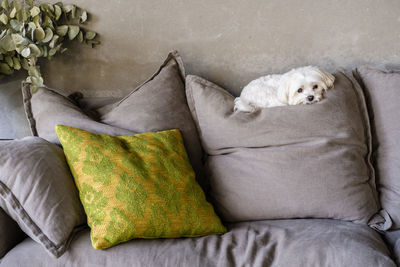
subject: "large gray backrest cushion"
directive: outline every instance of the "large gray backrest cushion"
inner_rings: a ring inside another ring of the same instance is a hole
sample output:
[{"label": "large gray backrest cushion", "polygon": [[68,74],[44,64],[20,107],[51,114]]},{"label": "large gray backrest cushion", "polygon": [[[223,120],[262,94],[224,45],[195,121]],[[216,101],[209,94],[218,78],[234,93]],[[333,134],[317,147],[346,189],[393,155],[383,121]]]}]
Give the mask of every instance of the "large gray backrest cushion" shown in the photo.
[{"label": "large gray backrest cushion", "polygon": [[207,164],[210,175],[211,193],[217,208],[226,221],[237,221],[307,217],[341,219],[367,224],[379,228],[387,228],[390,223],[376,213],[381,210],[375,186],[374,172],[370,162],[370,129],[363,94],[357,83],[342,72],[336,72],[335,88],[328,91],[325,100],[315,104],[268,108],[259,110],[254,113],[233,113],[234,97],[222,88],[197,76],[188,76],[186,82],[188,102],[198,127],[203,147],[208,155]]},{"label": "large gray backrest cushion", "polygon": [[400,229],[400,117],[400,71],[379,69],[373,67],[363,66],[353,70],[354,76],[359,80],[363,87],[367,96],[368,105],[373,131],[373,155],[374,162],[377,172],[377,177],[378,189],[382,206],[389,214],[393,221],[392,229]]},{"label": "large gray backrest cushion", "polygon": [[[179,129],[182,133],[185,145],[192,165],[196,173],[199,183],[205,188],[206,180],[202,172],[202,149],[195,125],[188,107],[185,92],[185,72],[182,60],[177,51],[172,51],[157,72],[141,85],[133,90],[119,102],[101,106],[97,105],[93,113],[86,107],[80,108],[76,103],[53,89],[41,88],[35,93],[31,93],[30,85],[25,83],[23,87],[24,103],[27,116],[33,135],[41,137],[51,142],[60,144],[54,129],[57,124],[65,125],[89,131],[98,134],[107,134],[117,136],[130,135],[138,133],[175,129]],[[94,114],[97,116],[89,116]]]}]

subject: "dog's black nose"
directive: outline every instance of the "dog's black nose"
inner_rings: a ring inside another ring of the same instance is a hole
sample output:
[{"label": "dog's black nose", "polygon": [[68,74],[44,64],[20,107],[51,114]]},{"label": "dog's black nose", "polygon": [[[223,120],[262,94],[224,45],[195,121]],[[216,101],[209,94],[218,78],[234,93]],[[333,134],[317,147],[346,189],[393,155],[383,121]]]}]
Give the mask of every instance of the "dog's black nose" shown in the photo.
[{"label": "dog's black nose", "polygon": [[314,100],[314,96],[313,95],[309,95],[307,98],[308,102],[309,100],[310,102]]}]

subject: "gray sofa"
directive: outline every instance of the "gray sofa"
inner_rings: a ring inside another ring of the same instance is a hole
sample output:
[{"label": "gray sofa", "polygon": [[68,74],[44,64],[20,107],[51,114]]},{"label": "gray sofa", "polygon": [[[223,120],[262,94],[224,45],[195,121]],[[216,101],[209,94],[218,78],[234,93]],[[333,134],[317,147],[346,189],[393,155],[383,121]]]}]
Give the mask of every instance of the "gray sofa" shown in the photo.
[{"label": "gray sofa", "polygon": [[[264,111],[246,118],[250,123],[243,126],[244,117],[230,114],[232,96],[221,88],[199,77],[192,76],[186,77],[177,52],[171,54],[156,74],[125,98],[115,104],[115,98],[109,101],[80,99],[70,100],[45,87],[35,95],[28,94],[29,86],[24,85],[24,102],[32,133],[50,142],[59,142],[53,131],[55,124],[63,123],[95,132],[120,135],[174,127],[182,130],[190,158],[198,179],[228,230],[225,234],[191,238],[132,240],[105,250],[93,250],[90,241],[90,229],[86,227],[65,239],[66,249],[56,257],[47,253],[40,238],[26,229],[27,238],[20,229],[30,228],[19,220],[20,227],[4,213],[0,211],[0,251],[3,255],[0,266],[396,266],[400,253],[399,215],[400,211],[399,147],[398,140],[400,130],[396,112],[400,111],[399,96],[400,72],[363,67],[354,70],[357,81],[343,71],[335,72],[336,84],[324,103],[308,106],[307,117],[311,114],[326,114],[328,121],[320,131],[316,124],[301,128],[307,136],[316,135],[311,139],[303,142],[304,146],[292,148],[295,141],[305,138],[289,127],[283,127],[277,118],[299,116],[299,107],[268,114]],[[277,166],[276,158],[282,158],[295,165],[300,159],[282,154],[283,145],[286,151],[299,151],[304,158],[315,157],[315,153],[328,156],[309,163],[317,172],[304,175],[299,172],[298,177],[308,182],[292,184],[298,179],[291,174],[287,177],[279,166],[273,174],[281,179],[277,182],[263,184],[259,173],[252,173],[259,165],[243,170],[234,165],[226,155],[240,155],[242,161],[254,155],[259,159],[268,158],[261,165],[271,164],[270,170]],[[186,80],[186,97],[180,100],[180,106],[187,104],[194,121],[184,124],[179,124],[190,119],[181,110],[178,115],[162,109],[162,119],[154,115],[159,109],[147,110],[148,106],[157,106],[154,94],[169,86],[164,72],[178,66],[178,72],[172,74],[182,77],[173,82],[179,84]],[[253,180],[250,184],[228,179],[242,177],[223,173],[230,165],[238,173],[245,170]],[[257,132],[260,123],[270,119],[279,133],[269,131]],[[21,206],[33,219],[35,207],[21,201]],[[215,140],[211,138],[223,133],[224,129],[232,130],[232,136]],[[270,201],[266,195],[285,196],[277,202]],[[197,133],[204,152],[197,150]],[[251,133],[257,133],[258,139],[247,137],[249,128]],[[321,187],[314,184],[328,177]],[[145,118],[139,119],[133,115],[143,113]],[[11,207],[7,206],[9,215],[13,216]],[[328,151],[335,151],[340,151],[331,156]],[[217,164],[225,164],[222,171]],[[121,114],[132,114],[121,119]],[[257,149],[248,154],[248,148]],[[326,168],[318,167],[329,162]],[[331,137],[326,131],[331,127]],[[331,139],[319,139],[322,135]],[[290,123],[285,125],[300,127]],[[294,197],[287,199],[288,193]],[[172,120],[176,125],[170,126]],[[151,124],[144,123],[153,120]]]}]

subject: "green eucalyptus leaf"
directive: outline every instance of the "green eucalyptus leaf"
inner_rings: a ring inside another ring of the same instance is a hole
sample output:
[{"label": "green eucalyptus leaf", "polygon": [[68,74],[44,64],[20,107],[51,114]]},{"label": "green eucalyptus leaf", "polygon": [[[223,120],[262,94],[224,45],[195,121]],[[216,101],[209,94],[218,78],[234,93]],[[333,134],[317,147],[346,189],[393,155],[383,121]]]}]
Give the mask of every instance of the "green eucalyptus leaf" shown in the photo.
[{"label": "green eucalyptus leaf", "polygon": [[10,18],[14,18],[16,16],[17,10],[15,7],[11,10],[9,17],[10,15]]},{"label": "green eucalyptus leaf", "polygon": [[28,61],[26,58],[22,58],[21,60],[21,64],[22,68],[25,68],[23,69],[28,70],[29,66]]},{"label": "green eucalyptus leaf", "polygon": [[42,51],[42,55],[43,57],[47,57],[48,55],[48,47],[47,46],[43,46],[42,48],[43,50]]},{"label": "green eucalyptus leaf", "polygon": [[80,17],[79,23],[81,23],[81,24],[87,21],[88,17],[87,12],[85,11],[83,11]]},{"label": "green eucalyptus leaf", "polygon": [[34,17],[33,16],[32,22],[37,26],[35,27],[39,27],[37,28],[41,27],[40,24],[40,16],[38,15]]},{"label": "green eucalyptus leaf", "polygon": [[6,56],[5,59],[6,63],[11,67],[13,67],[14,63],[13,64],[13,60],[11,56]]},{"label": "green eucalyptus leaf", "polygon": [[29,48],[31,52],[31,56],[35,57],[39,57],[42,54],[41,51],[37,45],[33,44],[29,44]]},{"label": "green eucalyptus leaf", "polygon": [[32,85],[33,83],[34,85],[34,86],[38,87],[42,87],[43,85],[43,78],[39,76],[31,76]]},{"label": "green eucalyptus leaf", "polygon": [[56,54],[57,50],[55,48],[51,48],[48,52],[48,59],[50,59]]},{"label": "green eucalyptus leaf", "polygon": [[39,89],[39,87],[35,85],[33,85],[32,84],[31,89],[32,94],[36,93]]},{"label": "green eucalyptus leaf", "polygon": [[30,56],[31,52],[29,47],[25,47],[22,51],[21,54],[23,57],[28,58]]},{"label": "green eucalyptus leaf", "polygon": [[4,10],[8,11],[9,9],[9,7],[8,0],[3,0],[1,4],[1,6]]},{"label": "green eucalyptus leaf", "polygon": [[[43,40],[41,41],[44,43],[46,43],[52,40],[53,36],[53,30],[52,32],[51,28],[46,28],[45,31],[45,36]],[[44,47],[46,47],[45,45]]]},{"label": "green eucalyptus leaf", "polygon": [[4,13],[3,12],[0,16],[0,22],[1,22],[5,25],[9,24],[8,23],[8,16]]},{"label": "green eucalyptus leaf", "polygon": [[42,23],[41,26],[44,27],[50,27],[54,29],[53,22],[51,18],[49,16],[45,15],[44,15],[42,19]]},{"label": "green eucalyptus leaf", "polygon": [[29,77],[30,76],[34,77],[38,77],[42,76],[40,74],[40,70],[38,66],[32,65],[30,63],[28,70]]},{"label": "green eucalyptus leaf", "polygon": [[43,86],[43,79],[40,72],[39,66],[31,65],[28,69],[28,78],[26,79],[27,81],[32,83],[32,92],[34,93],[38,88]]},{"label": "green eucalyptus leaf", "polygon": [[45,12],[52,16],[54,16],[54,9],[53,5],[47,4],[41,4],[40,7],[40,9],[43,11],[41,12]]},{"label": "green eucalyptus leaf", "polygon": [[51,48],[48,53],[49,56],[51,57],[55,55],[58,50],[58,49],[56,46],[55,48]]},{"label": "green eucalyptus leaf", "polygon": [[12,39],[15,45],[27,45],[29,44],[29,40],[21,35],[16,33],[15,34],[11,34]]},{"label": "green eucalyptus leaf", "polygon": [[60,6],[58,5],[54,5],[53,8],[54,6],[55,20],[58,21],[62,14],[62,10]]},{"label": "green eucalyptus leaf", "polygon": [[96,37],[96,33],[92,31],[87,31],[85,35],[85,39],[88,40],[92,40]]},{"label": "green eucalyptus leaf", "polygon": [[50,43],[49,42],[49,47],[52,48],[54,48],[56,45],[60,37],[58,35],[54,34],[54,35]]},{"label": "green eucalyptus leaf", "polygon": [[0,73],[4,74],[9,75],[13,73],[13,71],[8,64],[4,63],[0,63]]},{"label": "green eucalyptus leaf", "polygon": [[22,9],[22,5],[21,2],[17,1],[13,1],[13,7],[15,8],[17,12],[21,10]]},{"label": "green eucalyptus leaf", "polygon": [[34,36],[36,41],[42,41],[45,37],[46,34],[45,33],[43,29],[42,28],[38,28],[34,30]]},{"label": "green eucalyptus leaf", "polygon": [[32,32],[35,28],[36,30],[36,24],[33,22],[29,22],[28,25],[31,31],[32,29]]},{"label": "green eucalyptus leaf", "polygon": [[16,14],[15,18],[19,21],[22,22],[23,21],[22,10],[19,10]]},{"label": "green eucalyptus leaf", "polygon": [[20,31],[21,27],[22,27],[22,23],[20,22],[16,19],[11,19],[9,22],[10,26],[13,30],[17,32]]},{"label": "green eucalyptus leaf", "polygon": [[15,70],[19,70],[21,69],[21,65],[20,61],[18,57],[13,57],[13,67]]},{"label": "green eucalyptus leaf", "polygon": [[73,40],[79,33],[80,32],[80,28],[79,26],[71,25],[69,27],[68,34],[69,40]]},{"label": "green eucalyptus leaf", "polygon": [[15,31],[17,32],[20,31],[20,30],[23,25],[21,22],[16,19],[11,19],[9,23],[11,28]]},{"label": "green eucalyptus leaf", "polygon": [[1,48],[8,52],[16,50],[15,49],[15,44],[10,33],[7,33],[1,40],[0,45],[1,43]]},{"label": "green eucalyptus leaf", "polygon": [[31,17],[34,17],[40,14],[40,10],[39,7],[35,6],[34,6],[30,9],[30,13]]},{"label": "green eucalyptus leaf", "polygon": [[56,29],[57,34],[62,37],[66,35],[68,31],[68,26],[66,25],[60,25],[62,26],[58,26]]},{"label": "green eucalyptus leaf", "polygon": [[83,33],[84,32],[80,31],[77,37],[78,41],[81,43],[82,43],[84,39],[83,37]]}]

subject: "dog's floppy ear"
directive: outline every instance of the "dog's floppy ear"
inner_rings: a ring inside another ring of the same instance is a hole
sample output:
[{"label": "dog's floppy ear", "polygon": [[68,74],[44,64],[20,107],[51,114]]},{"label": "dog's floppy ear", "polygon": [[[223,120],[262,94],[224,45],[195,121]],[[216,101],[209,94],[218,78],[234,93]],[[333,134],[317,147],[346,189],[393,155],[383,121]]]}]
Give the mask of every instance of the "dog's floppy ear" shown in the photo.
[{"label": "dog's floppy ear", "polygon": [[332,87],[335,79],[335,77],[329,73],[326,72],[317,68],[315,68],[315,70],[321,78],[322,82],[323,81],[327,88],[324,89],[328,89]]}]

